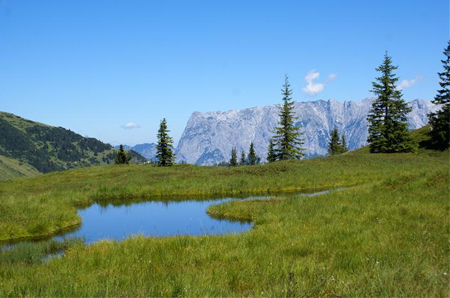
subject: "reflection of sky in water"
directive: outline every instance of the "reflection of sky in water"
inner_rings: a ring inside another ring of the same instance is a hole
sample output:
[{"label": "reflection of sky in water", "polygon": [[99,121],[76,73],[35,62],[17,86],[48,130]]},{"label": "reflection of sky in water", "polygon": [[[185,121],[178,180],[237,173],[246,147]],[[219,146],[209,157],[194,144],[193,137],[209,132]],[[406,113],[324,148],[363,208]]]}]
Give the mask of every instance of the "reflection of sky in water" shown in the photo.
[{"label": "reflection of sky in water", "polygon": [[[270,199],[271,196],[260,196],[258,197],[249,197],[245,199],[231,198],[218,199],[206,201],[194,201],[148,202],[132,203],[128,205],[123,205],[103,207],[97,204],[78,211],[82,219],[82,225],[75,231],[63,233],[62,236],[54,236],[53,238],[59,240],[68,237],[83,237],[88,244],[104,239],[122,240],[130,236],[139,234],[158,237],[180,235],[208,235],[234,233],[240,233],[248,230],[252,227],[251,223],[216,219],[209,216],[206,212],[209,206],[233,200]],[[313,193],[293,193],[289,196],[314,196],[329,193],[329,190]],[[0,249],[8,249],[16,244],[0,244]],[[22,242],[30,242],[29,239]]]},{"label": "reflection of sky in water", "polygon": [[110,205],[105,207],[95,204],[85,209],[78,211],[82,219],[82,225],[78,230],[64,235],[64,237],[84,237],[87,243],[91,243],[103,239],[110,239],[121,240],[135,234],[141,234],[147,236],[199,235],[234,233],[242,232],[251,228],[251,224],[234,221],[213,219],[206,212],[209,206],[222,203],[230,199],[219,199],[221,200],[202,201],[160,202],[151,202],[135,203],[130,205],[114,206]]}]

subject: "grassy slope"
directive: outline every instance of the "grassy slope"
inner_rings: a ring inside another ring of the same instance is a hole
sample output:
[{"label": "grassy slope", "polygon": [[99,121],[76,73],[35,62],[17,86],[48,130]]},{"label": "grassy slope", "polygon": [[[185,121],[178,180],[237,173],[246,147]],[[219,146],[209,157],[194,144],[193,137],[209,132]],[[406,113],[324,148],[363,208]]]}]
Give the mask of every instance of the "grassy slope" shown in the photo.
[{"label": "grassy slope", "polygon": [[[0,155],[0,179],[7,179],[17,177],[27,176],[31,177],[41,173],[25,161],[20,161]],[[6,120],[13,125],[19,129],[23,132],[25,132],[26,128],[30,127],[32,124],[27,120],[10,113],[0,112],[0,117]],[[40,125],[45,126],[47,125],[36,122],[32,122],[36,125]]]},{"label": "grassy slope", "polygon": [[269,201],[234,202],[212,207],[208,212],[219,217],[252,219],[256,228],[242,235],[154,238],[134,237],[122,242],[105,241],[89,246],[79,244],[71,246],[64,257],[44,263],[19,260],[9,257],[0,258],[0,296],[281,296],[449,296],[449,152],[422,151],[418,154],[371,155],[361,150],[340,156],[233,169],[210,167],[179,166],[167,169],[144,166],[97,167],[0,182],[0,238],[44,234],[79,221],[75,207],[111,198],[119,200],[141,197],[159,199],[175,196],[227,195],[241,193],[258,193],[279,190],[310,190],[359,185],[353,188],[312,198],[283,196]]},{"label": "grassy slope", "polygon": [[28,164],[22,163],[17,160],[5,157],[0,155],[0,179],[7,179],[16,177],[27,176],[34,176],[40,174],[35,168]]}]

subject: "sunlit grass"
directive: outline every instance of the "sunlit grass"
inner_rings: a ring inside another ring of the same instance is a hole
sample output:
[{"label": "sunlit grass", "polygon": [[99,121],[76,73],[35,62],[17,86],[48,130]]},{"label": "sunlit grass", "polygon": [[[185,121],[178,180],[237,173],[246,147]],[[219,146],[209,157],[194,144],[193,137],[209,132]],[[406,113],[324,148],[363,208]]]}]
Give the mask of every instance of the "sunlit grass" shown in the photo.
[{"label": "sunlit grass", "polygon": [[104,200],[151,199],[155,200],[197,198],[249,194],[272,194],[289,191],[312,191],[364,184],[417,171],[426,172],[445,165],[448,154],[442,154],[437,157],[425,154],[385,155],[372,155],[360,153],[351,153],[346,155],[328,158],[320,158],[299,162],[283,162],[261,166],[230,168],[187,166],[177,166],[170,168],[161,168],[140,165],[95,167],[49,174],[31,178],[22,178],[0,181],[0,240],[5,240],[30,236],[39,236],[51,234],[63,228],[79,224],[81,220],[77,213],[77,208]]},{"label": "sunlit grass", "polygon": [[[0,256],[0,296],[79,296],[186,297],[213,296],[224,297],[247,296],[271,297],[328,296],[367,296],[449,297],[450,255],[449,152],[423,151],[417,154],[370,155],[363,150],[335,157],[233,169],[210,167],[180,166],[169,168],[141,166],[91,168],[0,182],[0,234],[3,239],[23,236],[47,234],[79,221],[77,207],[113,198],[119,202],[139,198],[151,200],[198,198],[238,194],[271,194],[274,198],[267,200],[233,201],[209,207],[208,213],[215,217],[252,220],[255,228],[241,235],[168,237],[162,238],[135,236],[123,241],[103,241],[87,246],[79,242],[65,245],[65,256],[44,261],[19,261],[28,259],[37,260],[47,248],[28,248]],[[332,189],[346,186],[354,187],[313,197],[275,195],[279,191]]]}]

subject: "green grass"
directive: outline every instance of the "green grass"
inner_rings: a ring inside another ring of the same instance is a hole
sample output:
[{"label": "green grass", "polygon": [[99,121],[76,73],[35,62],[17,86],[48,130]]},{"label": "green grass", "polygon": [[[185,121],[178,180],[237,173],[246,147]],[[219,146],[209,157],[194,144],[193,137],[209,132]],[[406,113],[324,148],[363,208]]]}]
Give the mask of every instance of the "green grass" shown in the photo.
[{"label": "green grass", "polygon": [[64,239],[66,240],[58,241],[54,240],[16,244],[1,251],[0,256],[0,264],[8,266],[21,266],[40,265],[52,258],[60,255],[71,247],[78,245],[83,245],[83,241],[80,239]]},{"label": "green grass", "polygon": [[7,179],[16,177],[27,176],[35,176],[40,174],[35,168],[25,162],[21,162],[17,160],[5,157],[0,155],[0,179]]},{"label": "green grass", "polygon": [[210,207],[207,213],[220,218],[250,219],[256,227],[241,235],[157,238],[136,236],[121,242],[103,241],[87,246],[77,242],[64,246],[67,255],[44,262],[11,262],[12,257],[4,257],[0,252],[0,296],[52,296],[140,296],[186,296],[190,297],[207,296],[233,297],[240,296],[276,297],[321,296],[384,296],[449,297],[450,255],[449,152],[421,150],[418,154],[369,154],[363,149],[339,156],[295,162],[283,162],[261,166],[233,168],[182,166],[167,168],[145,166],[126,166],[96,167],[49,174],[31,178],[19,178],[0,182],[0,238],[5,240],[19,237],[48,234],[79,222],[77,207],[112,199],[125,202],[134,198],[153,200],[197,198],[242,194],[274,193],[284,191],[309,191],[351,186],[355,187],[314,197],[297,197],[284,195],[268,200],[235,201]]},{"label": "green grass", "polygon": [[140,198],[161,200],[165,199],[206,198],[218,196],[246,194],[261,194],[292,191],[311,191],[358,185],[382,180],[388,177],[407,175],[415,171],[427,172],[445,166],[447,155],[442,153],[439,158],[425,154],[385,155],[373,155],[356,152],[341,156],[308,160],[301,162],[283,162],[261,166],[232,168],[202,167],[184,165],[170,168],[162,168],[138,165],[88,168],[44,175],[32,178],[23,178],[0,181],[0,241],[23,237],[48,235],[60,229],[80,223],[77,208],[98,201],[114,199],[121,200]]}]

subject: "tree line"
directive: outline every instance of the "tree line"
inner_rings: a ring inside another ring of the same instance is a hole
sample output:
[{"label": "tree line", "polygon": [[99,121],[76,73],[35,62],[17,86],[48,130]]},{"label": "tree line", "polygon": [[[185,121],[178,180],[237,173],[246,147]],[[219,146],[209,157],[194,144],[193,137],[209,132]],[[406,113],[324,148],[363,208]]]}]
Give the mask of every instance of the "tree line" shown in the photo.
[{"label": "tree line", "polygon": [[[398,78],[394,72],[399,67],[393,65],[391,58],[386,51],[382,64],[376,69],[380,74],[372,84],[371,92],[376,95],[367,118],[368,124],[368,137],[369,149],[371,153],[405,153],[417,151],[418,146],[407,129],[407,114],[412,110],[403,99],[401,90],[397,86]],[[282,103],[279,108],[279,122],[270,139],[266,158],[269,163],[278,161],[299,159],[303,158],[305,150],[304,145],[304,135],[300,126],[296,126],[294,121],[298,119],[294,113],[294,104],[288,76],[285,74],[285,80],[282,86]],[[444,72],[438,73],[440,80],[439,84],[441,88],[432,102],[437,105],[442,105],[441,109],[428,115],[431,128],[429,132],[431,147],[442,150],[450,147],[450,40],[444,52],[445,58],[442,62],[444,67]],[[169,136],[166,119],[162,119],[157,135],[158,141],[157,150],[158,166],[170,166],[174,164],[175,158],[173,143],[173,139]],[[256,155],[253,142],[251,142],[248,154],[242,151],[239,161],[236,147],[231,148],[231,157],[227,165],[232,167],[240,165],[256,165],[261,163],[261,158]],[[334,128],[330,133],[330,140],[328,144],[328,155],[342,154],[349,151],[345,134],[340,135],[338,129]],[[116,159],[116,163],[129,163],[122,145]]]},{"label": "tree line", "polygon": [[239,161],[238,163],[237,154],[237,149],[234,147],[232,148],[230,161],[229,161],[228,165],[230,166],[247,165],[257,165],[261,163],[261,159],[260,157],[256,155],[256,151],[255,151],[253,142],[251,142],[248,155],[246,155],[244,151],[241,151],[241,156]]}]

